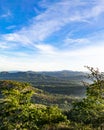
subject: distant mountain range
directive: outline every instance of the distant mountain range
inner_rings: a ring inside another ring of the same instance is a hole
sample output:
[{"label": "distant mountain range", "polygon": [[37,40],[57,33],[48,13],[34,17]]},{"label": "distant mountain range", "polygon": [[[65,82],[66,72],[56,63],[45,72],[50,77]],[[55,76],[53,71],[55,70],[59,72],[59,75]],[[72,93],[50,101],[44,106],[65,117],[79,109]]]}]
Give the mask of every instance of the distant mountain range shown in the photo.
[{"label": "distant mountain range", "polygon": [[49,72],[51,71],[47,72],[48,71],[40,72],[29,71],[23,72],[5,72],[7,71],[0,72],[0,80],[14,80],[18,81],[27,82],[31,84],[35,87],[43,90],[50,93],[55,94],[61,94],[68,95],[81,96],[81,95],[83,96],[85,92],[85,88],[82,83],[82,81],[87,81],[86,75],[87,75],[86,73],[82,72],[74,71],[70,71],[64,70],[62,71],[57,71]]},{"label": "distant mountain range", "polygon": [[71,71],[63,70],[65,71],[61,71],[45,72],[40,72],[28,71],[24,72],[16,71],[5,72],[7,71],[0,72],[0,80],[13,80],[23,82],[27,82],[31,84],[34,88],[35,92],[36,92],[33,98],[33,102],[38,103],[40,103],[46,105],[58,105],[60,108],[68,110],[70,108],[71,102],[79,99],[85,96],[86,87],[83,85],[82,81],[88,81],[87,77],[87,73],[75,71]]},{"label": "distant mountain range", "polygon": [[84,72],[74,71],[62,70],[64,71],[44,71],[40,72],[30,71],[23,71],[25,72],[21,71],[4,71],[0,72],[0,77],[1,79],[3,75],[5,77],[9,77],[9,78],[13,76],[16,77],[16,76],[20,76],[24,75],[27,76],[27,75],[31,77],[32,75],[33,77],[37,75],[39,76],[39,75],[47,77],[48,76],[49,78],[49,76],[58,78],[72,80],[70,79],[75,80],[79,80],[83,78],[85,78],[85,77],[87,73]]}]

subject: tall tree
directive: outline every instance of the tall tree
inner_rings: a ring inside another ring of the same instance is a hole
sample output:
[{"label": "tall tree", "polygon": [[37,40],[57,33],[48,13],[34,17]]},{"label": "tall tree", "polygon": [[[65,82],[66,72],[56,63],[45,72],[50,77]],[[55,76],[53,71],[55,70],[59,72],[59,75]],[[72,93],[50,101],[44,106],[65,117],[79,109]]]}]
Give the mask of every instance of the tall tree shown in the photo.
[{"label": "tall tree", "polygon": [[82,126],[85,125],[89,125],[89,126],[91,129],[94,128],[102,130],[104,129],[104,78],[103,73],[100,73],[98,69],[95,70],[94,68],[90,67],[87,66],[87,69],[90,70],[89,78],[93,79],[93,83],[88,85],[87,83],[86,96],[86,97],[80,101],[74,102],[72,108],[69,113],[69,119],[73,121],[74,122],[76,122],[82,124]]}]

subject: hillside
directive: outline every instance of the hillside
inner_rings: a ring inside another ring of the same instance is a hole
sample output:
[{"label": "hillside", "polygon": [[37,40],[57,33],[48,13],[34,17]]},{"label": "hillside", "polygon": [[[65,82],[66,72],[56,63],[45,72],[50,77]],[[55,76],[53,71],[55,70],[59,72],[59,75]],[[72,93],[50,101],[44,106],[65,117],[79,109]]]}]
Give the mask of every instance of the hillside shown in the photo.
[{"label": "hillside", "polygon": [[[92,83],[94,84],[90,84],[85,93],[86,93],[86,97],[82,98],[68,95],[64,94],[52,94],[31,86],[29,83],[13,81],[14,80],[0,80],[0,106],[1,104],[0,110],[1,114],[0,118],[1,122],[0,129],[3,130],[6,123],[6,129],[10,128],[9,127],[14,129],[15,127],[14,123],[17,124],[17,128],[22,128],[23,128],[23,123],[24,125],[26,123],[25,129],[26,127],[30,128],[31,125],[32,130],[34,128],[34,124],[36,124],[39,129],[36,130],[39,130],[40,128],[44,129],[44,124],[46,124],[45,128],[48,130],[47,128],[54,128],[50,126],[54,126],[56,122],[56,125],[55,130],[58,128],[61,130],[61,128],[64,130],[66,129],[73,130],[79,129],[92,130],[93,128],[97,130],[103,130],[104,122],[104,106],[103,85],[104,87],[103,74],[101,79],[101,75],[102,73],[100,73],[91,68],[91,72],[95,72],[90,74],[95,78],[95,82]],[[21,121],[20,126],[18,127],[18,122],[16,121]],[[10,121],[11,125],[8,125],[7,121]],[[57,125],[58,122],[56,121],[62,121],[58,124]],[[28,122],[29,120],[28,127],[26,121]],[[77,102],[72,103],[72,101],[76,101]],[[14,128],[10,126],[13,124]],[[32,123],[30,124],[30,118]],[[39,125],[41,121],[42,125]],[[75,87],[72,88],[75,89]],[[50,122],[51,120],[52,124]],[[47,123],[48,121],[49,125]]]},{"label": "hillside", "polygon": [[47,72],[33,72],[28,71],[26,72],[13,72],[15,73],[7,72],[0,72],[0,80],[13,80],[25,82],[31,83],[34,87],[38,88],[50,93],[55,94],[59,94],[72,95],[77,96],[82,95],[83,97],[85,89],[83,86],[82,81],[85,80],[85,76],[86,74],[82,72],[66,71]]}]

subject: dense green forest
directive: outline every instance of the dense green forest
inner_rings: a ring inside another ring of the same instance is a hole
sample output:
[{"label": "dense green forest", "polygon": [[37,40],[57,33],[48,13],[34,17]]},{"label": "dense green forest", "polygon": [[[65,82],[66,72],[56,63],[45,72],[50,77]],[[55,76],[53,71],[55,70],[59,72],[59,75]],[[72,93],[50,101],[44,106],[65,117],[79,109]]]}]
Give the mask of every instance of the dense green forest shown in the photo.
[{"label": "dense green forest", "polygon": [[[80,83],[79,90],[80,86],[84,88],[84,96],[79,96],[79,98],[72,98],[69,93],[69,95],[65,95],[65,91],[63,94],[46,91],[42,90],[31,83],[32,82],[27,83],[22,79],[22,82],[18,82],[20,78],[16,79],[16,75],[12,81],[4,75],[6,75],[10,74],[9,73],[5,72],[1,73],[2,77],[2,79],[0,82],[0,130],[104,130],[104,76],[102,72],[101,74],[97,68],[96,70],[91,67],[87,67],[88,70],[90,70],[90,74],[88,76],[93,82],[89,84],[88,82],[83,82],[83,87]],[[53,74],[48,76],[51,79],[63,81],[70,82],[77,80],[73,86],[73,89],[77,89],[74,86],[77,81],[79,85],[79,80],[80,78],[68,80],[68,76],[64,75],[64,79],[62,74],[55,77],[53,72]],[[61,108],[57,101],[62,103],[61,98],[64,101],[62,109]],[[43,79],[48,75],[44,72],[42,72],[45,73]],[[39,75],[43,76],[43,74],[36,74],[34,75],[38,75],[37,80]],[[48,97],[50,101],[51,100],[48,105]],[[76,97],[76,94],[73,94],[74,97]],[[64,109],[65,106],[68,109]],[[53,102],[51,101],[56,102],[56,103],[51,103]],[[12,76],[14,74],[12,73],[11,73]],[[57,86],[54,87],[57,89]],[[5,77],[3,80],[3,76]],[[59,99],[57,99],[58,97],[59,95]],[[22,78],[23,75],[20,77]],[[80,79],[84,79],[84,76],[83,78]],[[59,90],[62,91],[62,89]],[[59,77],[58,79],[56,78]]]},{"label": "dense green forest", "polygon": [[12,80],[16,81],[27,82],[31,84],[35,89],[37,92],[33,97],[33,101],[36,103],[41,103],[45,105],[58,105],[60,108],[65,109],[69,109],[72,101],[75,100],[76,100],[85,96],[85,92],[86,88],[83,86],[82,81],[83,81],[87,80],[86,75],[86,73],[73,71],[64,71],[46,72],[36,72],[29,71],[25,72],[0,72],[0,80]]},{"label": "dense green forest", "polygon": [[82,81],[86,79],[86,77],[85,79],[86,74],[82,72],[66,71],[47,72],[35,72],[30,71],[26,72],[12,72],[14,73],[6,72],[1,72],[0,75],[0,80],[4,79],[7,80],[13,80],[31,83],[32,85],[33,86],[37,88],[41,89],[47,92],[54,94],[63,94],[65,93],[67,95],[72,95],[77,96],[82,95],[83,97],[84,93],[84,89],[85,90],[82,83],[80,82]]}]

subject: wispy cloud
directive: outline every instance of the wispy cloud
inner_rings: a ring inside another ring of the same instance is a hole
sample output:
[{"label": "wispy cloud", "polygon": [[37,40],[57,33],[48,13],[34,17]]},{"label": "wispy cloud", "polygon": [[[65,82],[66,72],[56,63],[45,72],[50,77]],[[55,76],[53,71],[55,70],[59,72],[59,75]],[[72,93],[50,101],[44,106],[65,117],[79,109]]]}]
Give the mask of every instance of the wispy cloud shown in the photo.
[{"label": "wispy cloud", "polygon": [[0,16],[0,18],[8,18],[12,16],[12,12],[11,14],[10,10],[8,10]]},{"label": "wispy cloud", "polygon": [[[86,16],[86,18],[98,17],[100,15],[104,13],[104,8],[103,4],[104,6],[104,1],[102,0],[98,0],[100,1],[96,1],[96,5],[95,2],[93,2],[91,3],[95,5],[88,11],[88,10],[84,12],[84,16]],[[90,11],[90,12],[89,13],[89,11]]]},{"label": "wispy cloud", "polygon": [[7,27],[5,28],[9,30],[16,28],[16,25],[12,25]]},{"label": "wispy cloud", "polygon": [[57,50],[56,48],[51,45],[45,44],[38,44],[34,46],[39,50],[41,54],[48,54],[49,56],[49,54],[53,55],[56,54]]},{"label": "wispy cloud", "polygon": [[[21,30],[11,34],[4,35],[4,41],[15,42],[20,43],[24,45],[30,45],[37,44],[41,42],[45,42],[43,41],[54,33],[60,30],[66,25],[72,22],[86,21],[88,19],[94,17],[96,17],[101,14],[104,10],[102,3],[92,5],[92,7],[84,10],[84,7],[89,3],[85,2],[81,2],[76,0],[76,3],[71,1],[66,0],[64,1],[59,2],[52,4],[51,2],[51,6],[47,7],[47,10],[44,12],[40,14],[36,17],[32,19],[31,25],[27,27],[23,27]],[[82,8],[83,10],[83,12],[82,13]],[[81,40],[80,42],[82,42]]]},{"label": "wispy cloud", "polygon": [[64,41],[64,47],[68,47],[68,46],[73,49],[81,47],[83,47],[87,46],[91,44],[91,41],[89,39],[85,38],[78,38],[74,39],[70,38],[66,38]]},{"label": "wispy cloud", "polygon": [[0,42],[0,49],[6,49],[10,47],[8,46],[7,45],[7,44],[3,42]]},{"label": "wispy cloud", "polygon": [[[37,16],[31,19],[27,26],[22,27],[19,31],[16,31],[12,33],[6,34],[0,34],[1,39],[0,48],[2,50],[8,54],[13,55],[18,57],[14,58],[12,55],[10,60],[11,62],[11,68],[14,66],[22,66],[15,69],[32,68],[34,68],[42,70],[42,66],[46,71],[46,67],[49,70],[54,68],[59,69],[69,68],[73,69],[77,66],[79,66],[77,61],[80,60],[80,64],[83,66],[89,63],[89,64],[92,63],[92,65],[96,65],[96,60],[98,60],[100,64],[101,62],[104,48],[103,44],[104,38],[104,33],[103,29],[99,34],[99,32],[95,33],[96,30],[93,33],[93,29],[94,25],[97,28],[100,24],[94,21],[99,21],[99,17],[104,14],[104,1],[102,0],[97,1],[97,0],[93,1],[87,0],[89,1],[74,0],[68,1],[70,0],[63,0],[56,2],[47,3],[47,1],[43,0],[43,2],[39,4],[45,8],[44,12],[39,12]],[[53,38],[54,40],[54,34],[56,37],[57,31],[60,38],[56,46],[56,44],[47,43],[47,39],[49,38]],[[82,36],[83,32],[79,36],[74,33],[78,33],[76,32],[84,31],[84,29],[89,30],[87,29],[91,28],[91,32],[90,32],[84,36]],[[9,63],[8,56],[7,57],[3,57],[2,61],[1,66],[5,63]],[[64,36],[63,28],[67,28],[70,27],[67,34]],[[9,11],[8,13],[1,17],[4,18],[8,17],[11,15]],[[29,55],[30,51],[26,51],[24,52],[23,48],[27,49],[31,49],[32,55]],[[9,52],[10,48],[12,48],[17,49],[14,55],[14,51]],[[73,30],[72,35],[67,35]],[[11,26],[7,28],[10,29],[15,27]],[[60,36],[60,31],[62,34],[62,38]],[[73,23],[73,25],[72,29],[70,29],[72,25]],[[101,52],[99,54],[95,53],[97,52]],[[27,61],[31,61],[28,64]],[[35,67],[38,66],[39,68]],[[35,11],[37,11],[36,8]],[[88,26],[89,28],[86,27]],[[62,40],[60,41],[61,38]]]},{"label": "wispy cloud", "polygon": [[6,34],[2,36],[2,40],[3,39],[6,41],[15,43],[25,45],[31,44],[31,41],[28,36],[23,33],[21,34],[17,32],[17,33]]}]

